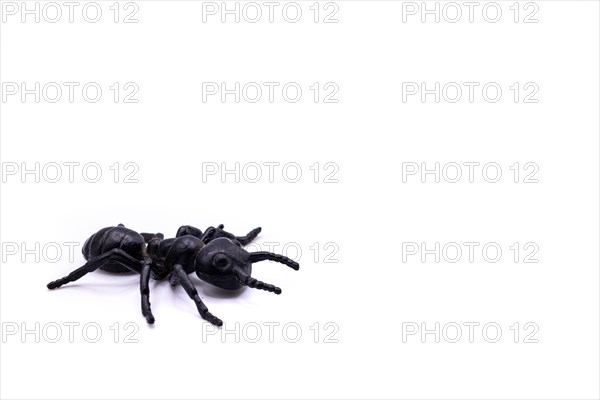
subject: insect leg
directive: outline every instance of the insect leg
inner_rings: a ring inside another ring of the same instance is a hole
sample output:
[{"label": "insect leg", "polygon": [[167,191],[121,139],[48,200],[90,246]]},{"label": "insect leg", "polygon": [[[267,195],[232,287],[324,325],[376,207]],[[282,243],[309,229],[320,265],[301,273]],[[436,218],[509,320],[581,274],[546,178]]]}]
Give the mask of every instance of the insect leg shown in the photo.
[{"label": "insect leg", "polygon": [[201,316],[206,320],[214,325],[218,326],[222,326],[223,322],[218,318],[210,313],[207,308],[198,295],[197,291],[195,287],[189,278],[187,274],[183,268],[179,263],[174,266],[174,273],[176,273],[179,279],[181,284],[187,293],[190,298],[194,301]]},{"label": "insect leg", "polygon": [[[86,275],[86,274],[94,271],[101,267],[105,264],[112,261],[124,261],[127,267],[131,269],[134,272],[139,272],[141,262],[133,257],[132,257],[120,249],[113,249],[111,251],[91,259],[81,267],[73,271],[66,276],[57,280],[48,283],[47,287],[50,289],[55,289],[67,283],[75,281]],[[131,267],[132,263],[135,267]]]}]

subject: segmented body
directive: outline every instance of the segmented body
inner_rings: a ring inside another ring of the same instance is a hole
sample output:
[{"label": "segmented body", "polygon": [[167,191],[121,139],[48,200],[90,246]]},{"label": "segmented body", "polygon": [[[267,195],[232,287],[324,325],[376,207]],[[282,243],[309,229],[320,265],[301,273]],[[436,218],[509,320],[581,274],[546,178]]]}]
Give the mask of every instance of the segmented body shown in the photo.
[{"label": "segmented body", "polygon": [[176,264],[180,264],[188,274],[194,272],[194,261],[198,253],[206,245],[198,238],[190,235],[186,235],[176,238],[161,240],[151,240],[148,244],[147,253],[153,259],[153,264],[158,265],[166,271],[170,271]]},{"label": "segmented body", "polygon": [[[84,258],[88,260],[101,255],[115,249],[121,249],[131,256],[140,261],[144,261],[146,244],[142,235],[130,229],[121,226],[104,228],[100,230],[87,239],[83,246],[82,251]],[[110,272],[119,273],[131,272],[131,270],[115,262],[108,262],[99,269]]]}]

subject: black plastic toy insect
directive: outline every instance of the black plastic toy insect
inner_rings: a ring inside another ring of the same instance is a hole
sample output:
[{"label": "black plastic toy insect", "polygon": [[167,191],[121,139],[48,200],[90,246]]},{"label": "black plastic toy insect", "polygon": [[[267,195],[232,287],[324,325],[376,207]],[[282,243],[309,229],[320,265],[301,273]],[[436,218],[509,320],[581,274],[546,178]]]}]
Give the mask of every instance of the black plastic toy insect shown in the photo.
[{"label": "black plastic toy insect", "polygon": [[217,326],[221,326],[223,321],[211,314],[200,298],[188,275],[195,271],[200,279],[223,289],[235,290],[245,286],[280,294],[281,288],[254,279],[251,275],[253,263],[265,260],[272,260],[286,265],[295,270],[299,269],[298,263],[284,256],[268,252],[247,252],[241,246],[251,242],[262,229],[257,227],[245,236],[237,237],[223,230],[223,225],[208,228],[205,232],[191,226],[180,227],[175,238],[165,239],[162,234],[138,233],[120,224],[116,227],[103,228],[93,235],[85,242],[82,251],[87,263],[62,278],[49,283],[46,287],[53,289],[74,281],[99,268],[106,271],[116,273],[135,272],[140,274],[140,285],[142,314],[151,325],[155,320],[151,311],[149,297],[149,283],[150,275],[158,281],[168,277],[172,285],[181,284],[189,296],[195,303],[202,318]]}]

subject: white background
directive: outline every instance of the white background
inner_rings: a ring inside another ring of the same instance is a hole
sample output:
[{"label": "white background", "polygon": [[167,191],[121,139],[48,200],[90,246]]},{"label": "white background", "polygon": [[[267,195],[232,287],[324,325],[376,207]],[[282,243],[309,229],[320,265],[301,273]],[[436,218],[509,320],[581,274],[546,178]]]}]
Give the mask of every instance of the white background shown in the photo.
[{"label": "white background", "polygon": [[[0,81],[28,84],[58,82],[99,83],[104,93],[97,103],[86,102],[78,89],[72,104],[65,93],[58,103],[13,95],[1,102],[1,160],[5,174],[13,166],[71,162],[100,164],[103,175],[98,183],[87,183],[78,167],[72,184],[64,167],[60,182],[18,173],[3,177],[1,200],[2,265],[1,270],[1,397],[12,398],[599,398],[599,197],[599,9],[597,1],[537,1],[528,9],[520,2],[519,22],[514,23],[513,1],[498,3],[503,13],[497,24],[485,21],[480,3],[470,24],[466,5],[458,23],[402,14],[407,5],[396,1],[337,1],[337,23],[324,23],[324,2],[316,24],[311,2],[299,2],[303,12],[299,23],[285,22],[278,7],[270,24],[265,13],[257,24],[210,16],[204,24],[202,1],[137,1],[137,23],[123,23],[124,1],[116,24],[110,2],[99,2],[104,14],[98,23],[85,22],[79,5],[70,24],[66,12],[57,24],[3,13],[0,46]],[[276,242],[302,248],[300,272],[269,262],[255,265],[255,277],[283,288],[282,296],[249,289],[230,295],[192,278],[209,309],[226,323],[218,334],[202,321],[184,291],[165,282],[151,282],[151,301],[157,324],[149,328],[140,313],[138,277],[97,272],[51,293],[44,285],[83,264],[79,246],[71,263],[64,242],[82,242],[97,229],[122,223],[136,231],[160,231],[171,237],[183,223],[204,227],[221,223],[239,235],[259,225],[264,228],[256,243]],[[298,82],[304,92],[296,104],[283,100],[280,88],[272,104],[265,96],[257,104],[214,96],[203,102],[203,82],[233,83]],[[278,169],[271,183],[265,173],[258,183],[217,174],[203,179],[203,163],[225,163],[230,169],[237,163],[299,163],[303,177],[295,184]],[[403,82],[479,83],[473,103],[464,95],[457,103],[413,96],[403,101]],[[457,184],[418,175],[402,178],[403,165],[480,162],[472,184],[465,173]],[[407,244],[479,242],[473,263],[465,252],[457,263],[405,254]],[[313,82],[337,84],[336,103],[313,102]],[[536,163],[538,183],[514,182],[513,163]],[[137,103],[113,102],[113,83],[138,85]],[[488,183],[481,174],[482,165],[496,162],[503,172],[498,183]],[[496,103],[481,98],[481,86],[493,81],[504,89]],[[487,262],[480,251],[485,243],[497,243],[503,252],[499,262]],[[440,336],[403,335],[409,327],[433,329],[440,323]],[[86,323],[101,327],[102,337],[94,344],[81,332]],[[488,322],[501,327],[503,336],[493,343],[481,331]],[[124,183],[124,163],[136,163],[138,183]],[[524,103],[524,83],[537,84],[536,103]],[[337,183],[325,183],[325,163],[335,163]],[[524,263],[528,242],[538,247],[537,263]],[[293,344],[294,330],[282,333],[285,323],[301,328],[301,337]],[[515,104],[510,86],[517,82],[522,90]],[[462,338],[452,344],[455,323],[462,327]],[[263,327],[260,341],[251,344],[256,326]],[[48,252],[57,242],[63,251],[59,258]],[[522,22],[535,7],[537,23]],[[471,343],[466,324],[478,323]],[[67,323],[78,323],[70,344]],[[120,162],[118,183],[109,167]],[[54,344],[55,326],[62,327],[62,337]],[[324,258],[336,248],[335,264]],[[277,323],[270,341],[267,323]],[[516,263],[512,244],[522,247]],[[126,343],[125,334],[133,332],[134,343]],[[317,182],[311,166],[319,162]]]}]

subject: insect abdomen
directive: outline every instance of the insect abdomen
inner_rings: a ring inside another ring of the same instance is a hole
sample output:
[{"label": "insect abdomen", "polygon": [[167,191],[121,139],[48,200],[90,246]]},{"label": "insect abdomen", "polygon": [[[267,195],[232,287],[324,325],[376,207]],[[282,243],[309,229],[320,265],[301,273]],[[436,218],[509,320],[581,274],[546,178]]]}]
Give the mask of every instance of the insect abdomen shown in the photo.
[{"label": "insect abdomen", "polygon": [[[139,260],[143,260],[143,254],[145,242],[142,236],[134,231],[124,227],[119,226],[117,227],[109,227],[101,229],[86,240],[82,249],[83,254],[85,259],[88,260],[108,252],[114,249],[121,249],[131,256]],[[109,272],[114,272],[118,273],[131,271],[118,263],[110,262],[99,268]]]}]

